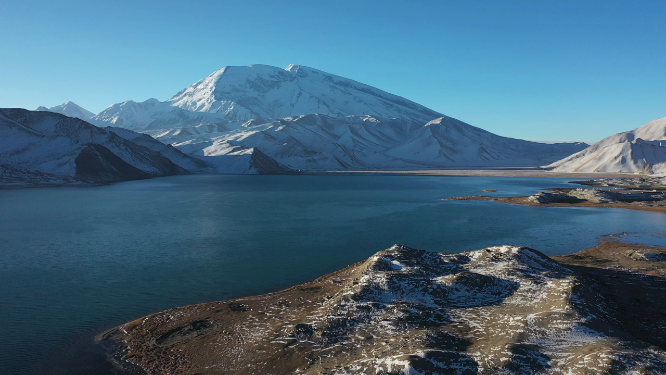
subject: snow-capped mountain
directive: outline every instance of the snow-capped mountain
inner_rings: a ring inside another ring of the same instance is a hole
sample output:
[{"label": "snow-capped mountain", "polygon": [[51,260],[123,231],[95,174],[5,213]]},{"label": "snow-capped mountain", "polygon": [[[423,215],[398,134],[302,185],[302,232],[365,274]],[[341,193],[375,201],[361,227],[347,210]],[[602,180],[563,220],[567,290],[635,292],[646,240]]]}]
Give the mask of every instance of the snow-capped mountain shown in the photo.
[{"label": "snow-capped mountain", "polygon": [[650,174],[666,174],[666,117],[651,121],[636,129],[610,136],[575,154],[547,166],[557,172],[642,172]]},{"label": "snow-capped mountain", "polygon": [[51,112],[58,113],[71,117],[75,117],[86,121],[92,118],[95,114],[70,101],[67,101],[62,104],[54,107],[48,108],[41,106],[35,109],[34,111],[47,111]]},{"label": "snow-capped mountain", "polygon": [[[169,146],[163,145],[157,147],[157,141],[149,141],[147,135],[135,133],[135,137],[131,136],[129,130],[121,130],[122,137],[112,130],[97,127],[77,118],[69,117],[57,113],[30,111],[23,109],[0,109],[0,174],[2,184],[51,183],[101,183],[189,173],[186,169],[180,166],[206,168],[205,163],[187,156]],[[139,139],[137,143],[127,139]]]},{"label": "snow-capped mountain", "polygon": [[110,125],[136,130],[148,130],[216,123],[222,121],[245,121],[257,118],[275,119],[316,113],[336,117],[352,115],[370,115],[383,118],[395,118],[419,121],[424,123],[443,115],[403,98],[355,81],[298,65],[290,65],[286,70],[265,65],[225,67],[181,91],[165,102],[152,99],[139,103],[132,101],[115,104],[107,108],[92,119],[94,123],[105,122]]},{"label": "snow-capped mountain", "polygon": [[411,101],[364,84],[307,67],[292,65],[285,69],[262,65],[224,67],[182,91],[163,103],[154,98],[140,103],[129,101],[110,106],[90,120],[99,125],[111,125],[144,132],[191,155],[204,158],[223,172],[238,172],[232,159],[258,150],[280,164],[290,168],[311,170],[433,168],[459,166],[536,166],[551,162],[584,148],[586,144],[564,144],[550,145],[501,137],[444,115]]},{"label": "snow-capped mountain", "polygon": [[426,122],[442,115],[425,107],[406,99],[358,82],[311,68],[298,65],[291,65],[285,69],[264,65],[224,67],[178,93],[167,101],[170,105],[196,112],[205,112],[223,114],[227,120],[247,120],[257,118],[282,118],[314,113],[337,117],[352,115],[368,115],[385,118],[398,118]]}]

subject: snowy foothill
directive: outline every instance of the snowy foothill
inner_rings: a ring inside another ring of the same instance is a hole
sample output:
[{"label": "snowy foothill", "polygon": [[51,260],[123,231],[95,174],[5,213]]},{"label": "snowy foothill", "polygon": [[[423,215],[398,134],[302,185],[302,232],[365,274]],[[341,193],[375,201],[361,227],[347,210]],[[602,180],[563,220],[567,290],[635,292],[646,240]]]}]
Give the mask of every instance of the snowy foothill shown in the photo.
[{"label": "snowy foothill", "polygon": [[185,174],[198,169],[212,169],[206,163],[188,156],[170,146],[161,143],[144,134],[139,134],[123,129],[100,128],[77,118],[44,111],[29,111],[22,109],[0,109],[0,165],[2,173],[2,185],[85,183],[102,183],[177,174]]},{"label": "snowy foothill", "polygon": [[579,152],[547,166],[558,172],[635,172],[647,174],[666,175],[666,117],[651,121],[637,129],[613,135],[602,140]]}]

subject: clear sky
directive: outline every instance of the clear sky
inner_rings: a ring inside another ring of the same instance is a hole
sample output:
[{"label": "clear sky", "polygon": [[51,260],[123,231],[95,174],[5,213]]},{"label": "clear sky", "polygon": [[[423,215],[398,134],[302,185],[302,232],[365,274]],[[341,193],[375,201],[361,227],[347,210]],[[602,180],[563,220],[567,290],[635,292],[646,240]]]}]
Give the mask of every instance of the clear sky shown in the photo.
[{"label": "clear sky", "polygon": [[69,99],[95,113],[114,103],[129,100],[142,101],[152,97],[163,100],[225,65],[265,64],[286,68],[291,63],[308,66],[350,78],[407,98],[438,111],[500,135],[535,140],[578,140],[593,142],[617,132],[629,130],[666,114],[666,1],[567,1],[563,0],[495,1],[343,1],[123,1],[62,1],[0,0],[0,107],[52,107]]}]

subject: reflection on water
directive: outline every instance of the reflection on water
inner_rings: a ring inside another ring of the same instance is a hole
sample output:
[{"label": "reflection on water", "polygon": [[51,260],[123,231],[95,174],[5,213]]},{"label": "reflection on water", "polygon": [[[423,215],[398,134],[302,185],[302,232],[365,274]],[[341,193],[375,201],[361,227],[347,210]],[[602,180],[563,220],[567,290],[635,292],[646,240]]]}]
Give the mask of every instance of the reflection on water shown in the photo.
[{"label": "reflection on water", "polygon": [[5,324],[0,333],[0,374],[58,373],[53,369],[68,366],[69,346],[84,346],[96,332],[156,311],[176,306],[268,292],[304,282],[361,260],[396,243],[434,251],[457,252],[504,244],[526,245],[551,255],[569,253],[595,246],[599,236],[611,233],[664,233],[666,214],[613,209],[527,207],[484,201],[441,201],[444,197],[481,194],[483,189],[495,189],[498,195],[528,195],[542,188],[568,186],[565,179],[409,176],[240,176],[204,175],[172,177],[116,184],[104,187],[0,190],[0,320]]}]

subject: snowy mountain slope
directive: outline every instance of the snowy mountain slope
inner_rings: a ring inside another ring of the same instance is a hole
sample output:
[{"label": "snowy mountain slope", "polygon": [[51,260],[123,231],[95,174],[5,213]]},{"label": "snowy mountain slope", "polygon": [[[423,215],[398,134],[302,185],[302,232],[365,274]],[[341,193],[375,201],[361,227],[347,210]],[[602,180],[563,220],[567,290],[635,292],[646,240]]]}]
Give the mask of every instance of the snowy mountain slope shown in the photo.
[{"label": "snowy mountain slope", "polygon": [[62,104],[54,107],[48,108],[41,106],[35,109],[34,111],[47,111],[51,112],[58,113],[71,117],[75,117],[84,120],[88,120],[92,118],[95,114],[89,111],[70,101],[67,101]]},{"label": "snowy mountain slope", "polygon": [[[124,134],[131,134],[130,140],[137,140],[135,131],[126,130],[129,133],[121,133],[121,129],[132,129],[149,134],[156,134],[152,129],[173,128],[177,126],[191,126],[202,134],[209,134],[239,128],[244,122],[240,121],[230,122],[219,119],[219,114],[194,112],[171,106],[167,103],[160,102],[156,99],[150,99],[140,103],[129,101],[110,106],[90,121],[100,126],[113,124],[112,130],[127,138]],[[254,160],[263,160],[269,157],[262,153],[258,155],[253,147],[245,147],[228,152],[215,158],[208,158],[206,153],[185,148],[181,150],[196,157],[187,155],[189,159],[185,165],[177,161],[183,155],[172,155],[171,160],[190,171],[205,172],[216,171],[222,173],[249,174],[262,173],[289,173],[288,169],[273,160],[257,164]],[[164,146],[163,142],[159,142],[162,146],[157,145],[149,141],[154,151]],[[168,146],[170,151],[177,151],[173,147]],[[190,130],[181,128],[185,134]],[[265,167],[256,168],[255,164]],[[146,146],[149,144],[141,143]]]},{"label": "snowy mountain slope", "polygon": [[0,162],[4,169],[14,171],[14,176],[22,173],[26,175],[45,174],[51,176],[60,176],[75,180],[89,182],[107,182],[188,173],[185,169],[181,168],[159,153],[125,139],[108,130],[99,128],[82,120],[50,112],[38,112],[21,109],[0,109]]},{"label": "snowy mountain slope", "polygon": [[641,171],[647,173],[666,174],[666,117],[652,121],[634,130],[616,134],[606,138],[581,151],[547,166],[557,172],[634,172]]},{"label": "snowy mountain slope", "polygon": [[443,117],[424,124],[415,121],[396,119],[385,119],[369,116],[332,117],[312,114],[276,120],[252,120],[240,125],[236,122],[158,130],[145,132],[156,138],[194,156],[211,158],[236,153],[244,149],[258,148],[281,164],[294,169],[316,170],[428,168],[452,166],[536,166],[584,148],[585,144],[544,144],[501,137],[451,118]]},{"label": "snowy mountain slope", "polygon": [[105,129],[135,144],[145,147],[166,157],[175,164],[188,171],[197,173],[214,172],[215,168],[209,164],[201,160],[185,154],[173,147],[163,143],[146,134],[136,132],[126,129],[114,127],[106,127]]},{"label": "snowy mountain slope", "polygon": [[284,69],[263,65],[224,67],[191,86],[181,91],[164,103],[153,98],[141,103],[129,101],[112,105],[91,119],[97,125],[107,124],[134,130],[148,130],[218,123],[222,121],[245,121],[257,118],[280,118],[317,113],[335,117],[354,115],[369,115],[386,118],[410,119],[424,123],[443,115],[406,99],[360,83],[314,69],[296,65]]},{"label": "snowy mountain slope", "polygon": [[137,131],[157,129],[165,129],[182,126],[194,126],[202,124],[214,124],[224,121],[219,114],[212,113],[194,112],[171,106],[166,102],[160,102],[156,99],[150,99],[139,103],[133,101],[129,101],[118,103],[108,107],[97,115],[90,119],[90,122],[98,126],[115,126]]},{"label": "snowy mountain slope", "polygon": [[175,95],[168,102],[173,106],[197,112],[206,112],[222,114],[229,120],[247,120],[255,118],[281,118],[316,113],[336,117],[352,115],[370,115],[379,117],[408,119],[426,122],[442,115],[406,99],[358,82],[311,68],[297,65],[291,65],[285,69],[264,65],[224,67]]},{"label": "snowy mountain slope", "polygon": [[540,160],[554,160],[565,153],[585,148],[586,144],[576,143],[545,144],[500,136],[449,117],[442,117],[431,121],[418,129],[412,136],[391,149],[387,150],[385,154],[404,160],[413,160],[429,164],[451,166],[457,165],[466,166],[536,166]]}]

